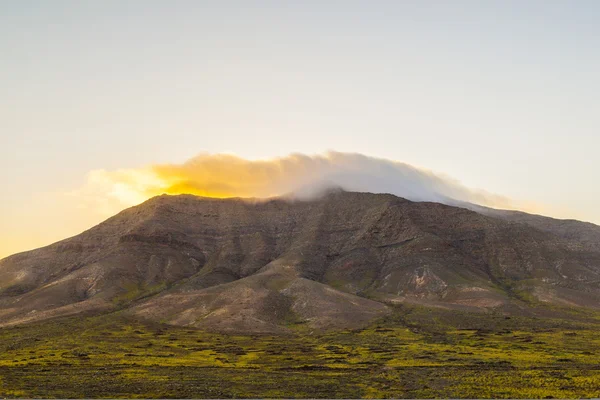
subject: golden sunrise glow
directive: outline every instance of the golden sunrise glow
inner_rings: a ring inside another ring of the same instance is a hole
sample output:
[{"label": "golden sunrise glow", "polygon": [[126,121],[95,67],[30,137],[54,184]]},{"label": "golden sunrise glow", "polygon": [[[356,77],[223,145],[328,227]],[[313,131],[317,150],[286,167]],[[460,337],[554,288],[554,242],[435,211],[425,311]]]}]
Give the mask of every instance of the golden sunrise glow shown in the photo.
[{"label": "golden sunrise glow", "polygon": [[[5,216],[3,223],[11,224],[20,228],[11,230],[9,237],[0,238],[0,258],[13,252],[43,245],[77,233],[119,212],[125,208],[139,204],[152,197],[163,194],[190,194],[207,197],[224,198],[232,197],[253,198],[266,198],[294,193],[298,197],[312,197],[325,187],[338,186],[350,191],[360,191],[378,193],[390,193],[413,200],[442,201],[444,197],[496,208],[513,209],[559,216],[569,214],[565,211],[527,202],[518,202],[508,198],[483,191],[469,189],[451,178],[403,163],[356,154],[331,152],[321,155],[306,155],[298,154],[267,160],[248,160],[229,154],[201,154],[181,164],[160,164],[138,168],[114,170],[95,170],[88,173],[86,183],[74,191],[39,199],[45,205],[33,207],[40,212],[53,202],[51,215],[56,219],[53,230],[38,230],[37,221],[51,216],[39,216],[32,218],[31,207],[24,206],[22,211]],[[31,225],[22,224],[26,215],[30,218]],[[39,232],[39,237],[32,236],[31,232]]]},{"label": "golden sunrise glow", "polygon": [[138,204],[152,197],[163,194],[191,194],[200,196],[220,198],[236,197],[251,198],[264,198],[309,190],[315,187],[330,185],[340,186],[347,190],[391,193],[415,200],[436,200],[441,196],[498,208],[538,211],[539,207],[532,204],[515,204],[510,199],[482,191],[468,189],[456,181],[406,164],[354,154],[330,152],[323,155],[310,156],[297,154],[269,160],[248,160],[232,155],[212,154],[202,154],[182,164],[162,164],[143,168],[112,171],[98,170],[90,173],[85,187],[73,193],[84,200],[88,207],[102,212],[107,215],[113,214],[126,207]]},{"label": "golden sunrise glow", "polygon": [[0,227],[0,256],[44,245],[76,234],[125,209],[160,194],[265,198],[299,192],[308,198],[330,184],[352,191],[388,193],[411,199],[443,202],[450,198],[495,208],[510,209],[600,223],[600,157],[599,73],[600,65],[600,1],[493,2],[434,2],[435,7],[424,1],[350,2],[265,2],[264,6],[239,8],[226,1],[139,2],[133,9],[118,1],[14,1],[0,2],[0,76],[4,77],[0,94]]}]

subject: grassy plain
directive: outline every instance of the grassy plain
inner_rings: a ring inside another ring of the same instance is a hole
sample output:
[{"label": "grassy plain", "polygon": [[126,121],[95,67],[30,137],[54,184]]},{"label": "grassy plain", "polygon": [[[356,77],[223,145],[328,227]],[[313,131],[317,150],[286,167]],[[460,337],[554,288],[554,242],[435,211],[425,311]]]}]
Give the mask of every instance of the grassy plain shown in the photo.
[{"label": "grassy plain", "polygon": [[61,319],[43,323],[0,329],[0,397],[91,398],[127,397],[150,398],[281,398],[355,398],[359,397],[378,398],[563,398],[600,397],[600,318],[595,314],[585,311],[548,310],[550,318],[510,317],[499,314],[474,314],[411,306],[400,306],[389,316],[364,329],[324,333],[312,332],[303,324],[289,323],[298,334],[283,336],[259,335],[225,335],[128,319],[118,314]]}]

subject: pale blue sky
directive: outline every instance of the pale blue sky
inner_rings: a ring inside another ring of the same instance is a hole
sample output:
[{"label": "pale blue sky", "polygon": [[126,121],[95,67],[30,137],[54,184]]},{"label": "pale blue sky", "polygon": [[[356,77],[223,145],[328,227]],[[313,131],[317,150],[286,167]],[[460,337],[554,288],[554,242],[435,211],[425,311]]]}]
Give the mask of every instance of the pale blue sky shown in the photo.
[{"label": "pale blue sky", "polygon": [[406,162],[453,176],[466,185],[519,199],[547,204],[572,216],[600,223],[600,158],[600,1],[149,1],[56,1],[0,0],[0,174],[3,203],[0,215],[25,215],[24,207],[49,192],[75,189],[84,183],[88,170],[128,168],[159,162],[180,162],[200,152],[231,152],[250,159],[280,156],[293,152],[319,153],[328,149],[355,152]]}]

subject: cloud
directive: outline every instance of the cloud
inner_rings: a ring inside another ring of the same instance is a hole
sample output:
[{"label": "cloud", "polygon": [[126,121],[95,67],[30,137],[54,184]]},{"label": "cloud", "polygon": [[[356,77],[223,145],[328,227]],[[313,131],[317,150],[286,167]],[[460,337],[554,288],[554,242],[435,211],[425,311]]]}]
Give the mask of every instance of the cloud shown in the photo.
[{"label": "cloud", "polygon": [[265,198],[293,194],[300,197],[315,195],[325,188],[333,186],[347,190],[380,193],[390,193],[415,201],[432,201],[452,204],[454,200],[465,201],[496,208],[519,209],[527,208],[505,197],[483,191],[467,188],[455,179],[404,163],[352,153],[329,152],[321,155],[292,154],[288,156],[266,160],[249,160],[227,154],[201,154],[181,164],[160,164],[142,168],[111,171],[99,170],[90,172],[85,186],[70,194],[79,198],[82,207],[93,209],[108,215],[157,195],[186,193],[211,197],[246,197]]}]

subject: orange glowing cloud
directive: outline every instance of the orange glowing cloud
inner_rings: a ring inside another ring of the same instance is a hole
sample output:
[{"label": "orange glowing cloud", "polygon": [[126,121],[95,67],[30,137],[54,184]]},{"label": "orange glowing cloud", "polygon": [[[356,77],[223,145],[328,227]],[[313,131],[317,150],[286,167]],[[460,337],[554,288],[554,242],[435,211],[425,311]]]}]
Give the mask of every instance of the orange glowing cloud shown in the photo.
[{"label": "orange glowing cloud", "polygon": [[[11,253],[36,247],[76,234],[130,206],[138,204],[154,196],[162,194],[192,194],[210,197],[245,197],[264,198],[283,195],[291,195],[302,198],[319,195],[326,188],[336,186],[351,191],[390,193],[416,201],[433,201],[451,204],[463,201],[496,208],[513,209],[559,216],[573,216],[570,212],[519,202],[480,190],[469,189],[452,178],[403,163],[356,154],[331,152],[312,156],[298,154],[267,160],[247,160],[233,155],[217,154],[201,154],[181,164],[163,164],[131,169],[91,171],[82,187],[67,193],[48,193],[1,215],[3,223],[9,228],[0,239],[0,258]],[[39,229],[41,222],[52,229]]]},{"label": "orange glowing cloud", "polygon": [[416,201],[433,201],[451,203],[455,200],[464,201],[497,208],[535,210],[531,205],[517,204],[505,197],[467,188],[454,179],[403,163],[356,154],[331,152],[312,156],[297,154],[266,160],[247,160],[233,155],[221,154],[201,154],[181,164],[163,164],[134,169],[112,171],[98,170],[91,172],[84,187],[72,193],[80,198],[82,207],[92,208],[108,216],[126,207],[140,203],[151,197],[162,194],[191,194],[209,197],[242,197],[265,198],[284,195],[310,196],[329,186],[337,186],[347,190],[380,193],[390,193]]}]

